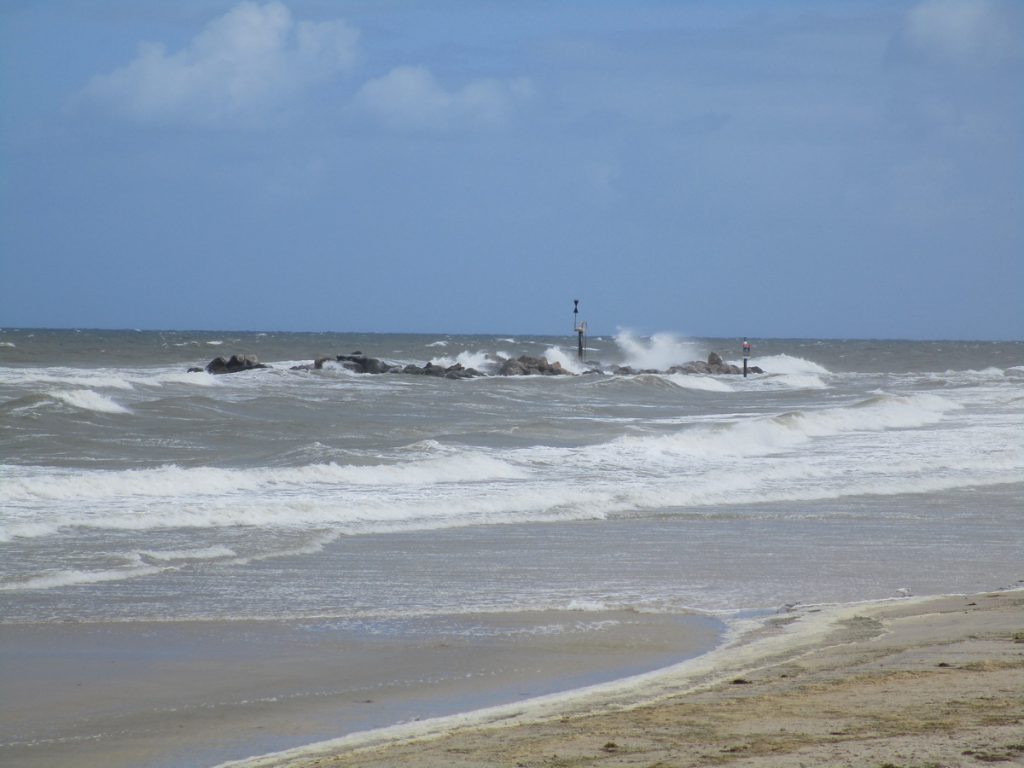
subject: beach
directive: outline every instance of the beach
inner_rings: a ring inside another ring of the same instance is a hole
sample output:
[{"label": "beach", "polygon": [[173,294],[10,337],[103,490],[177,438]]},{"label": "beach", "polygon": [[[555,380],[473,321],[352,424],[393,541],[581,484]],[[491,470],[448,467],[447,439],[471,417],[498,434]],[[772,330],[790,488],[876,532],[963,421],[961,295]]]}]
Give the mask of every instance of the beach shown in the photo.
[{"label": "beach", "polygon": [[716,652],[650,676],[551,699],[352,737],[328,744],[243,763],[249,768],[308,768],[330,766],[551,766],[790,766],[972,766],[990,763],[1024,765],[1024,591],[890,601],[853,606],[799,610],[771,621]]}]

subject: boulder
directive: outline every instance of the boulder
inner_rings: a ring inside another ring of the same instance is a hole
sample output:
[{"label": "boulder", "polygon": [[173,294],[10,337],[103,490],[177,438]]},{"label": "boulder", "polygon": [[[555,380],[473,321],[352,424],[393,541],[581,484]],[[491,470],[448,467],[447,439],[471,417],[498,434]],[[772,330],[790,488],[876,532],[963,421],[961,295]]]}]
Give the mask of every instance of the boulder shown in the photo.
[{"label": "boulder", "polygon": [[445,377],[449,379],[465,379],[478,377],[483,375],[479,371],[473,368],[467,368],[457,363],[446,370]]},{"label": "boulder", "polygon": [[423,374],[428,376],[445,377],[448,371],[444,366],[436,365],[431,362],[427,362],[423,368]]},{"label": "boulder", "polygon": [[545,357],[532,357],[524,355],[516,359],[504,360],[497,374],[506,376],[525,375],[573,375],[567,370],[558,362],[550,363]]},{"label": "boulder", "polygon": [[719,354],[715,352],[711,352],[708,356],[707,362],[708,366],[721,366],[723,362],[722,358]]},{"label": "boulder", "polygon": [[501,366],[498,371],[498,375],[505,376],[528,375],[528,368],[521,362],[515,359],[507,359]]},{"label": "boulder", "polygon": [[398,366],[392,366],[379,359],[368,357],[357,353],[352,355],[338,355],[335,360],[343,365],[347,369],[359,373],[380,374],[395,370]]},{"label": "boulder", "polygon": [[667,370],[667,373],[674,374],[707,374],[711,373],[710,366],[706,363],[702,361],[692,361],[688,363],[673,366]]},{"label": "boulder", "polygon": [[268,368],[268,366],[259,362],[255,356],[251,355],[238,355],[236,354],[227,359],[221,356],[213,359],[205,368],[206,372],[213,374],[219,374],[234,373],[247,370]]}]

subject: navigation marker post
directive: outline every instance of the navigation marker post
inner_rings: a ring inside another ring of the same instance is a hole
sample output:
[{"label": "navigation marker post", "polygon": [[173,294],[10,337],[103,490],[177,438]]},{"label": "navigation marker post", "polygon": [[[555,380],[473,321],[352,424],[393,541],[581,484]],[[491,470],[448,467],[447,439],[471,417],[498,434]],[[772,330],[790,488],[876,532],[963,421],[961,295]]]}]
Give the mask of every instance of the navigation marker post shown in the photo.
[{"label": "navigation marker post", "polygon": [[586,331],[586,321],[580,322],[578,318],[578,309],[579,299],[574,299],[573,320],[573,327],[578,336],[578,359],[583,363],[585,353],[584,338]]},{"label": "navigation marker post", "polygon": [[751,345],[747,339],[747,337],[744,337],[742,345],[743,359],[743,375],[746,379],[748,372],[748,360],[751,350]]}]

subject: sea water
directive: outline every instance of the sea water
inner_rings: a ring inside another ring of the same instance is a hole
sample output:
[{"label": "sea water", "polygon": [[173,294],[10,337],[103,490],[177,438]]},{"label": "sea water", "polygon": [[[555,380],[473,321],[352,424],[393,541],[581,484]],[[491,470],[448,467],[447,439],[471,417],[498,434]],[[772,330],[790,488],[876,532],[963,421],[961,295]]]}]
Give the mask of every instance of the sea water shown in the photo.
[{"label": "sea water", "polygon": [[[460,363],[493,373],[495,356],[542,355],[582,374],[597,362],[661,369],[715,352],[740,364],[738,341],[653,337],[589,338],[586,364],[575,360],[574,339],[395,335],[8,330],[0,333],[0,596],[3,621],[228,618],[334,615],[388,619],[447,612],[560,608],[737,611],[788,603],[876,599],[908,589],[920,594],[992,588],[1020,580],[1024,545],[1024,343],[776,340],[757,342],[750,363],[767,371],[750,377],[666,374],[493,377],[457,381],[399,374],[361,375],[330,363],[322,370],[291,370],[320,356],[360,352],[396,363]],[[254,353],[271,368],[219,376],[185,371],[219,354]]]},{"label": "sea water", "polygon": [[[1024,343],[755,339],[750,362],[766,372],[752,375],[611,374],[614,365],[661,370],[715,353],[741,366],[740,340],[614,336],[587,339],[586,361],[576,360],[575,338],[428,335],[0,330],[0,623],[318,619],[366,634],[400,638],[442,620],[468,634],[502,631],[457,617],[568,610],[578,612],[584,632],[615,612],[728,616],[776,610],[779,606],[985,590],[1019,585],[1024,577]],[[320,357],[357,352],[398,364],[463,364],[494,375],[500,357],[547,356],[578,375],[447,379],[398,374],[360,375],[330,362],[320,370],[294,369]],[[270,368],[220,376],[186,372],[216,355],[254,354]]]}]

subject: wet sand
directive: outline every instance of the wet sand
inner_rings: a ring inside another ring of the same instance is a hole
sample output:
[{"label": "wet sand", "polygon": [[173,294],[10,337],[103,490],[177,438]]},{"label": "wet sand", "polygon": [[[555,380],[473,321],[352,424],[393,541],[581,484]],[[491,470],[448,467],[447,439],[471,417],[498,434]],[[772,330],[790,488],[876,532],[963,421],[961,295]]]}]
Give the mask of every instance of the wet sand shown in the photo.
[{"label": "wet sand", "polygon": [[211,766],[222,761],[291,748],[349,733],[528,699],[658,668],[712,648],[720,639],[721,625],[704,617],[573,611],[424,617],[420,619],[146,622],[16,624],[0,625],[0,765],[11,768],[69,765],[84,768]]},{"label": "wet sand", "polygon": [[899,766],[903,768],[933,766],[1024,765],[1024,591],[1010,591],[973,596],[902,600],[823,609],[798,609],[738,636],[726,647],[652,675],[557,697],[361,735],[247,762],[247,766],[300,768],[412,766],[466,768],[473,766],[697,766],[720,765],[780,768],[784,766]]}]

